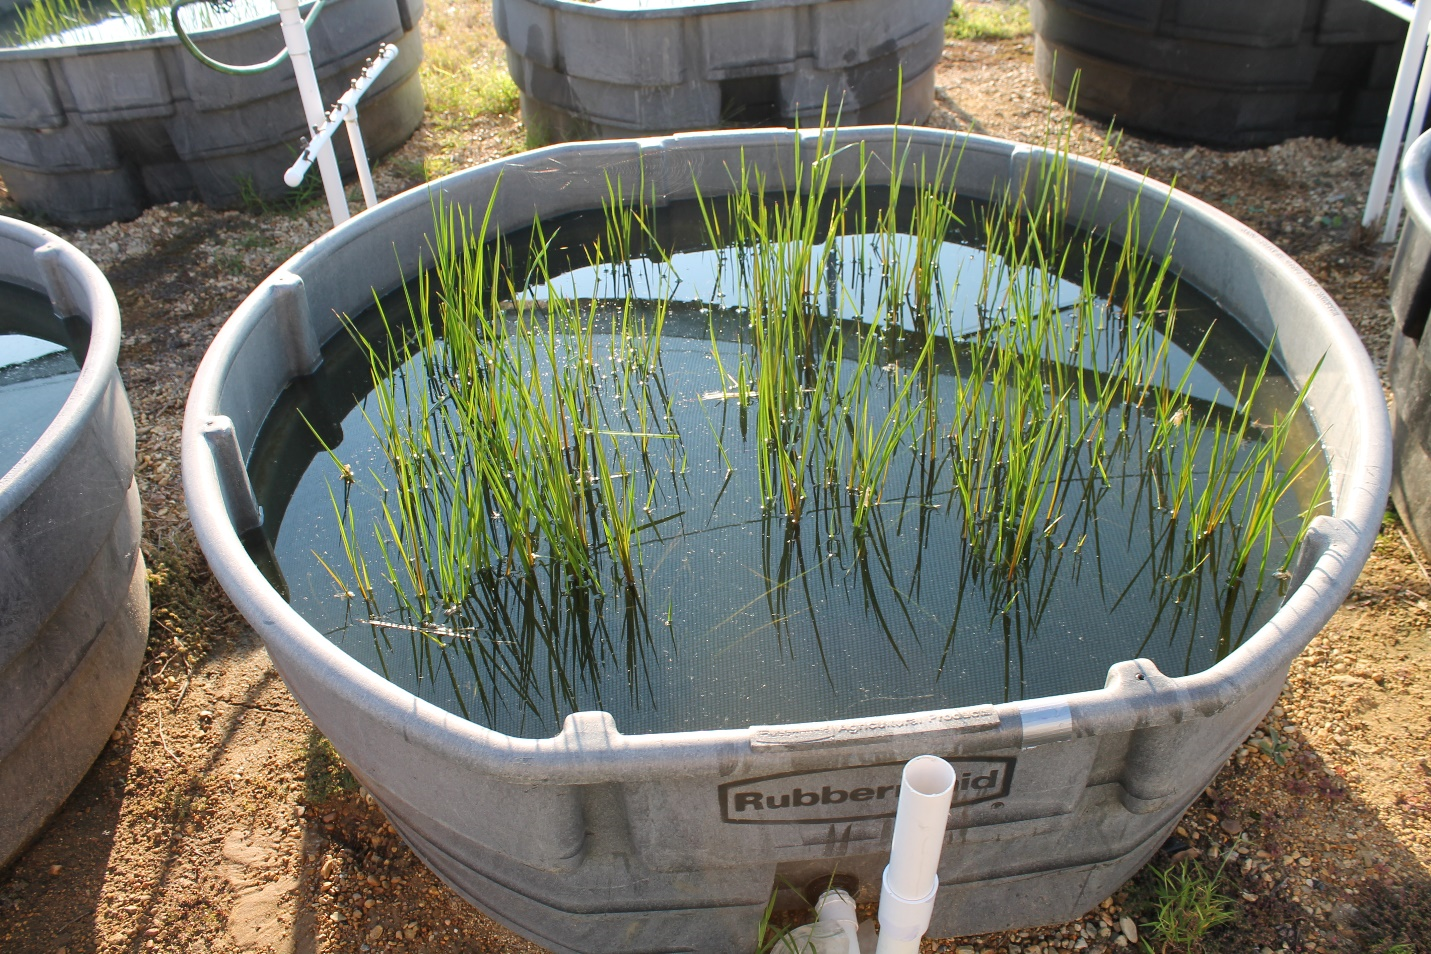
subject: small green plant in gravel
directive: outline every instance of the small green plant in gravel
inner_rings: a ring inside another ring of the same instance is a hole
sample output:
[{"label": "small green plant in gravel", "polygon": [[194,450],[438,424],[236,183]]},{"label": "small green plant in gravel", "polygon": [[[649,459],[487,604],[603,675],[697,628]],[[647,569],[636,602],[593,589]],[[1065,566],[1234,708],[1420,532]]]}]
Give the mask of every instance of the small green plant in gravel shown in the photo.
[{"label": "small green plant in gravel", "polygon": [[1211,931],[1236,920],[1235,901],[1221,891],[1222,869],[1210,874],[1195,861],[1184,861],[1165,869],[1153,869],[1156,893],[1153,905],[1153,919],[1140,928],[1153,934],[1153,939],[1140,938],[1141,947],[1149,954],[1198,954]]},{"label": "small green plant in gravel", "polygon": [[1282,739],[1276,727],[1269,727],[1265,736],[1252,741],[1252,746],[1265,756],[1269,757],[1280,767],[1285,767],[1287,763],[1287,753],[1291,750],[1291,746],[1286,740]]},{"label": "small green plant in gravel", "polygon": [[[250,175],[242,174],[238,178],[240,208],[254,217],[266,217],[276,215],[297,215],[326,200],[320,174],[315,167],[309,169],[297,187],[275,198],[265,198]],[[299,156],[297,150],[290,147],[294,160]]]}]

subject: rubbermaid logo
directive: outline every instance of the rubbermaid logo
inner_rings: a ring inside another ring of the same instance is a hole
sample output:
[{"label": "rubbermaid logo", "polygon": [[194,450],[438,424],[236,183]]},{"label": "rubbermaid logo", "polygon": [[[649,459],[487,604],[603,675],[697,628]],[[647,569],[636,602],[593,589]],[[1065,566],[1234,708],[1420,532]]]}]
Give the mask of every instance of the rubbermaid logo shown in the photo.
[{"label": "rubbermaid logo", "polygon": [[[829,823],[893,817],[897,804],[903,761],[854,768],[764,776],[725,783],[718,788],[723,822],[735,824]],[[949,759],[958,776],[954,805],[965,805],[1008,796],[1016,759],[1012,758],[984,759]]]}]

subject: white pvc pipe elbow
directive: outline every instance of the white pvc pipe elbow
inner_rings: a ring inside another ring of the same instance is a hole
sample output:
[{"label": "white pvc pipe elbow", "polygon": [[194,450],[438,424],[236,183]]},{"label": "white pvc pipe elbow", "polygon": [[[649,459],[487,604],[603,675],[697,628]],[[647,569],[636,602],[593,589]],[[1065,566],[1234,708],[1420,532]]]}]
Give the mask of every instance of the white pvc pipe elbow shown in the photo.
[{"label": "white pvc pipe elbow", "polygon": [[821,894],[815,905],[816,920],[812,923],[798,927],[782,938],[774,950],[779,954],[860,954],[857,913],[854,899],[843,889],[830,889]]},{"label": "white pvc pipe elbow", "polygon": [[928,927],[938,886],[938,867],[957,774],[945,759],[926,754],[908,762],[903,771],[889,864],[885,868],[878,916],[880,924],[877,954],[917,954],[920,941]]},{"label": "white pvc pipe elbow", "polygon": [[846,951],[850,954],[860,954],[858,935],[858,917],[854,900],[847,892],[841,889],[832,889],[822,893],[815,906],[817,922],[833,923],[841,930]]}]

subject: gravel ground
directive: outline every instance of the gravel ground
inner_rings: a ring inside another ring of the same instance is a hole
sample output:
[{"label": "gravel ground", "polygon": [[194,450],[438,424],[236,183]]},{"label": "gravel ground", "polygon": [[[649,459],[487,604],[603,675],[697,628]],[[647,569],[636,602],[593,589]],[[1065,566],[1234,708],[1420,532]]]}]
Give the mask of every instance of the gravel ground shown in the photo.
[{"label": "gravel ground", "polygon": [[[134,222],[63,234],[104,268],[120,297],[126,327],[121,363],[136,413],[154,620],[144,674],[110,746],[51,827],[0,879],[0,950],[17,954],[164,952],[538,951],[472,910],[415,861],[289,696],[256,639],[218,590],[195,548],[178,482],[179,427],[189,379],[216,329],[255,283],[328,225],[323,207],[222,212],[181,204],[150,210]],[[1431,954],[1431,767],[1426,759],[1431,723],[1430,577],[1423,558],[1391,517],[1354,595],[1295,666],[1279,706],[1231,760],[1154,863],[1163,869],[1186,860],[1222,872],[1237,920],[1209,935],[1201,949],[1212,952],[1407,950]],[[1177,184],[1252,225],[1295,257],[1340,303],[1379,362],[1386,351],[1388,249],[1362,240],[1355,225],[1374,159],[1372,150],[1310,139],[1244,152],[1220,152],[1123,136],[1113,144],[1113,161]],[[935,124],[1038,142],[1060,117],[1034,79],[1028,39],[950,43],[941,64]],[[924,951],[1013,954],[1140,949],[1137,927],[1151,919],[1154,878],[1147,871],[1079,922],[1047,929],[925,943]],[[513,116],[475,120],[457,141],[428,125],[378,170],[383,196],[419,183],[424,169],[460,167],[519,148],[522,131]],[[1071,126],[1075,151],[1096,155],[1107,139],[1105,126],[1079,119]]]}]

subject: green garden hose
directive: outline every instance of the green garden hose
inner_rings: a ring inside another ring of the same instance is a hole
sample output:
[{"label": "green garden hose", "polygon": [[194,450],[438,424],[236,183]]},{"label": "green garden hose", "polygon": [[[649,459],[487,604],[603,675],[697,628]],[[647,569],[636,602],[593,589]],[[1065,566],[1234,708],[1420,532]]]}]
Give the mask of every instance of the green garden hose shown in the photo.
[{"label": "green garden hose", "polygon": [[[174,0],[170,9],[170,17],[175,33],[189,52],[205,66],[222,73],[241,76],[254,75],[265,72],[285,62],[289,56],[287,46],[273,57],[260,63],[247,65],[231,65],[214,59],[202,52],[181,26],[179,12],[182,7],[202,2],[212,2],[212,0]],[[325,0],[317,0],[303,22],[305,30],[309,29],[323,7]]]}]

